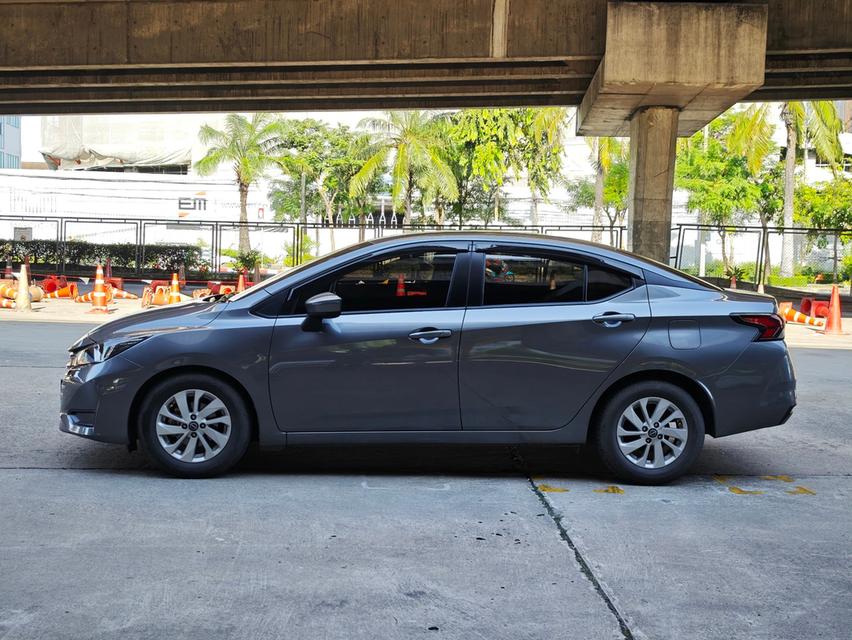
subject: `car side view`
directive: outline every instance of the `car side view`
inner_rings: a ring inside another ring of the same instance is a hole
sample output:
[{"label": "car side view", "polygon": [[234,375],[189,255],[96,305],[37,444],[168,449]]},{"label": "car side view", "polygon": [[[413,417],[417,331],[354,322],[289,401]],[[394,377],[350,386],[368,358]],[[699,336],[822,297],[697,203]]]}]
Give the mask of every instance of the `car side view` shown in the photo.
[{"label": "car side view", "polygon": [[684,473],[700,454],[705,436],[720,437],[785,423],[795,406],[795,380],[774,298],[765,295],[724,290],[655,262],[593,243],[536,235],[463,232],[412,234],[366,242],[334,253],[273,278],[234,296],[214,297],[146,311],[109,322],[87,333],[70,348],[71,357],[62,382],[60,430],[96,440],[141,448],[163,470],[180,477],[207,477],[225,472],[241,459],[251,441],[270,449],[293,445],[380,443],[591,444],[609,470],[624,481],[652,484],[668,482]]}]

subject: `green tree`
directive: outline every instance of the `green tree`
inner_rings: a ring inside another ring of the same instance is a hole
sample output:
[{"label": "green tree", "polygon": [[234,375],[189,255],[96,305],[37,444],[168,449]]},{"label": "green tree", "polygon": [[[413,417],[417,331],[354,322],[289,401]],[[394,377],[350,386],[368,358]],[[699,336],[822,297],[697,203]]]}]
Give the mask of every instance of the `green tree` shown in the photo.
[{"label": "green tree", "polygon": [[803,185],[797,192],[795,213],[796,221],[807,226],[819,229],[852,229],[852,180],[837,174],[831,181],[814,185]]},{"label": "green tree", "polygon": [[292,184],[298,182],[301,190],[301,176],[305,176],[311,191],[321,201],[325,218],[331,229],[331,239],[332,249],[336,249],[334,228],[336,213],[340,212],[344,217],[354,214],[358,208],[366,206],[373,195],[373,182],[369,182],[366,189],[350,197],[349,190],[350,181],[358,172],[363,163],[364,138],[342,125],[333,127],[313,119],[284,119],[279,122],[279,136],[269,150],[284,173],[290,176]]},{"label": "green tree", "polygon": [[265,113],[255,113],[250,119],[238,114],[230,114],[226,117],[224,129],[220,130],[206,124],[201,127],[198,138],[207,148],[207,154],[195,164],[195,169],[201,175],[211,175],[222,163],[230,163],[233,168],[239,192],[240,206],[239,251],[244,254],[251,250],[247,220],[247,201],[250,186],[263,176],[272,163],[267,151],[269,144],[277,135],[277,124],[273,117]]},{"label": "green tree", "polygon": [[559,179],[561,172],[562,141],[566,111],[561,108],[529,109],[501,109],[470,109],[459,112],[453,119],[450,137],[463,146],[462,161],[469,168],[472,175],[480,179],[493,194],[494,210],[499,211],[500,203],[499,192],[511,172],[518,176],[525,172],[531,190],[533,209],[533,219],[536,223],[538,196],[546,197],[552,184]]},{"label": "green tree", "polygon": [[[795,175],[797,151],[800,143],[806,148],[812,144],[818,156],[834,167],[843,158],[838,135],[842,130],[842,123],[839,118],[834,103],[827,101],[816,101],[810,102],[790,101],[783,103],[781,114],[785,125],[787,142],[785,159],[783,220],[785,227],[792,227],[794,222],[795,198]],[[782,246],[781,276],[793,276],[794,237],[785,233]]]},{"label": "green tree", "polygon": [[742,157],[750,179],[758,188],[757,211],[763,231],[763,245],[762,249],[764,266],[758,284],[764,284],[766,276],[771,273],[771,264],[768,228],[780,215],[783,205],[783,195],[780,166],[777,161],[777,146],[773,139],[775,127],[770,118],[770,105],[751,105],[749,108],[734,112],[729,115],[731,125],[728,131],[726,141],[729,152]]},{"label": "green tree", "polygon": [[365,149],[365,160],[349,182],[349,194],[354,197],[363,195],[378,175],[390,167],[390,181],[391,193],[395,209],[404,207],[404,224],[410,224],[417,192],[426,192],[452,200],[459,197],[454,175],[444,156],[444,141],[441,136],[442,128],[439,123],[445,116],[424,111],[389,111],[381,118],[366,118],[358,125],[367,131],[371,137],[369,145]]},{"label": "green tree", "polygon": [[[821,229],[852,229],[852,180],[838,174],[831,181],[815,185],[803,185],[796,194],[796,207],[795,211],[796,221],[806,226]],[[833,260],[835,281],[837,280],[839,265],[838,244],[834,243],[834,255]],[[837,238],[844,246],[852,240],[852,233],[840,233]],[[818,234],[817,243],[824,247],[828,242],[827,234]]]},{"label": "green tree", "polygon": [[757,211],[760,198],[760,190],[749,172],[747,159],[743,156],[732,153],[728,147],[731,131],[734,126],[732,114],[726,114],[712,122],[709,126],[681,144],[676,163],[675,186],[688,192],[687,209],[699,212],[700,220],[704,223],[718,225],[722,244],[723,262],[726,269],[730,269],[732,249],[729,245],[729,227],[738,223],[746,216]]},{"label": "green tree", "polygon": [[[272,181],[269,186],[268,198],[273,211],[275,220],[280,221],[294,222],[300,220],[302,195],[301,190],[301,180],[288,175]],[[312,214],[322,217],[323,203],[315,184],[306,181],[305,196],[306,212],[308,216]]]},{"label": "green tree", "polygon": [[[585,138],[590,150],[591,160],[596,172],[593,211],[593,226],[597,227],[602,225],[605,205],[604,201],[605,179],[614,162],[626,161],[628,154],[628,147],[624,141],[610,137],[599,137],[597,138]],[[600,243],[601,233],[599,229],[595,229],[592,234],[592,241]]]},{"label": "green tree", "polygon": [[[568,193],[568,202],[565,208],[566,212],[570,213],[582,208],[594,209],[600,203],[600,216],[598,220],[598,225],[602,226],[604,217],[608,220],[610,245],[617,246],[618,240],[615,227],[623,223],[628,209],[629,174],[629,167],[627,158],[622,156],[614,159],[601,180],[596,179],[582,178],[565,181],[564,185]],[[602,238],[599,229],[593,237],[593,241],[600,242]]]}]

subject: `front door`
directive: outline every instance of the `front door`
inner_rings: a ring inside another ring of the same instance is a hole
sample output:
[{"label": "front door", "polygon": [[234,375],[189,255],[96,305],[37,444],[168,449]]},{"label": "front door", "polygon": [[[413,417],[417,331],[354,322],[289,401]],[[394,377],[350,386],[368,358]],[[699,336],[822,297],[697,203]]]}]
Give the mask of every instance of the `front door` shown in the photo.
[{"label": "front door", "polygon": [[[467,276],[467,243],[409,248],[379,255],[322,276],[290,294],[291,313],[277,319],[271,344],[269,385],[278,428],[290,432],[322,432],[460,429],[458,390],[458,350],[463,319]],[[323,322],[321,331],[304,330],[304,301],[321,291],[333,291],[343,299],[343,315]]]},{"label": "front door", "polygon": [[[478,264],[474,261],[471,287],[481,287],[477,306],[469,307],[464,321],[460,360],[460,397],[463,428],[485,430],[554,430],[566,425],[615,367],[625,359],[644,335],[651,316],[646,290],[632,274],[572,255],[511,247],[492,247],[477,254]],[[605,320],[608,314],[619,314],[621,321]]]}]

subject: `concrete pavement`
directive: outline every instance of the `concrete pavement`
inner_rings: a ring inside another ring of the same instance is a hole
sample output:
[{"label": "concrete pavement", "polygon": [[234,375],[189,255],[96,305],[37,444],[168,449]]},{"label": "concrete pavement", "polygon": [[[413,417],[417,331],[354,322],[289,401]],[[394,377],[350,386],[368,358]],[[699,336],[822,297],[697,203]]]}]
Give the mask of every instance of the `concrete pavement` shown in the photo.
[{"label": "concrete pavement", "polygon": [[373,447],[288,450],[281,454],[253,454],[229,477],[206,481],[183,481],[160,476],[136,453],[59,433],[56,425],[59,380],[67,346],[89,328],[81,325],[6,322],[0,330],[0,638],[415,638],[767,638],[843,638],[852,626],[848,603],[852,595],[852,400],[847,393],[852,350],[793,349],[801,402],[787,426],[707,442],[693,476],[663,488],[621,486],[573,448]]}]

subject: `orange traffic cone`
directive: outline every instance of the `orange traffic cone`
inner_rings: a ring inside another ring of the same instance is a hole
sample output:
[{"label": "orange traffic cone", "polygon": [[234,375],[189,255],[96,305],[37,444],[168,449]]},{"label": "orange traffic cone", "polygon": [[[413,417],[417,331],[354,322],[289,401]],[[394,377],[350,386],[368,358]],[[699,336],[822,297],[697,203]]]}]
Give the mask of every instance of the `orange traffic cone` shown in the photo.
[{"label": "orange traffic cone", "polygon": [[168,300],[168,304],[181,303],[180,288],[177,272],[175,272],[172,277],[170,291]]},{"label": "orange traffic cone", "polygon": [[0,308],[11,309],[16,309],[16,304],[14,300],[10,300],[5,298],[0,298]]},{"label": "orange traffic cone", "polygon": [[113,294],[115,299],[127,299],[134,300],[138,298],[138,296],[129,292],[119,289],[113,288]]},{"label": "orange traffic cone", "polygon": [[842,334],[841,310],[839,291],[838,286],[833,285],[830,300],[828,317],[824,330],[824,334],[829,335],[838,335]]},{"label": "orange traffic cone", "polygon": [[107,292],[105,287],[104,276],[102,266],[98,263],[96,270],[94,289],[91,293],[91,299],[92,309],[87,313],[108,313],[107,300]]},{"label": "orange traffic cone", "polygon": [[398,277],[396,289],[396,297],[406,297],[405,282],[404,275],[400,274]]},{"label": "orange traffic cone", "polygon": [[245,282],[245,277],[243,272],[241,271],[238,278],[236,289],[237,293],[244,291],[246,287]]},{"label": "orange traffic cone", "polygon": [[822,321],[803,314],[791,308],[779,309],[779,310],[786,321],[791,322],[801,323],[814,326],[822,326]]},{"label": "orange traffic cone", "polygon": [[4,298],[14,300],[17,294],[17,287],[13,285],[0,285],[0,298]]},{"label": "orange traffic cone", "polygon": [[52,292],[45,295],[44,298],[75,298],[79,295],[77,289],[76,283],[71,283],[64,287],[59,288]]}]

